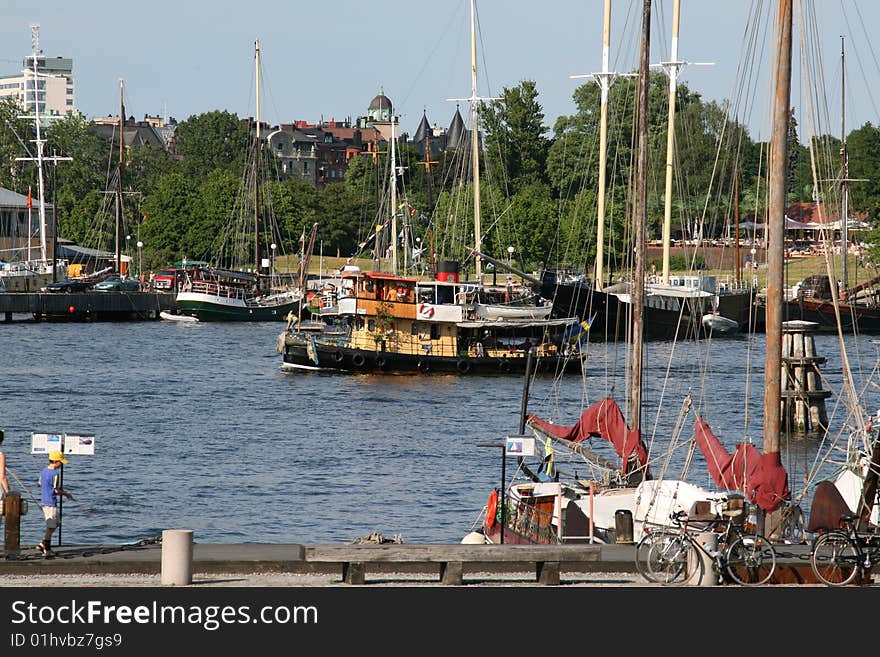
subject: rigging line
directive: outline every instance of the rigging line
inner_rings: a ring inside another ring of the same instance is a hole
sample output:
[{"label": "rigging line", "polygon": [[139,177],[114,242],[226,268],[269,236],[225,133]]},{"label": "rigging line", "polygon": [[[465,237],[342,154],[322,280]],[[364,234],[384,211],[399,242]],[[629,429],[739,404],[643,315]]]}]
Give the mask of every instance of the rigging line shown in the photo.
[{"label": "rigging line", "polygon": [[[868,79],[863,66],[861,57],[853,39],[852,38],[850,47],[855,51],[857,60],[864,84],[864,89],[867,93],[875,113],[880,115],[871,90],[873,85],[869,84]],[[866,38],[866,42],[868,49],[874,60],[875,66],[879,66],[872,47],[872,42],[865,29],[865,24],[857,4],[854,4],[859,17],[862,30]],[[841,10],[851,35],[853,32],[844,5],[843,0],[841,0]]]}]

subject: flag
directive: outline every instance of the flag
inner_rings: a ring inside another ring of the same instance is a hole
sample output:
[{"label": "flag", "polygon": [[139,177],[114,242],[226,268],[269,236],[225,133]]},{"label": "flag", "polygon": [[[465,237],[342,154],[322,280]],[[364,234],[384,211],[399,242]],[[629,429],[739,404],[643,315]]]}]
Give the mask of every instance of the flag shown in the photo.
[{"label": "flag", "polygon": [[553,451],[551,441],[549,437],[546,440],[544,448],[544,458],[542,462],[542,471],[549,479],[553,479]]},{"label": "flag", "polygon": [[31,189],[29,186],[28,190],[27,199],[27,207],[28,209],[32,209],[32,196]]},{"label": "flag", "polygon": [[572,326],[565,337],[567,338],[569,342],[574,343],[580,341],[583,336],[589,331],[591,325],[595,318],[596,314],[593,314],[588,320],[584,320],[579,324]]}]

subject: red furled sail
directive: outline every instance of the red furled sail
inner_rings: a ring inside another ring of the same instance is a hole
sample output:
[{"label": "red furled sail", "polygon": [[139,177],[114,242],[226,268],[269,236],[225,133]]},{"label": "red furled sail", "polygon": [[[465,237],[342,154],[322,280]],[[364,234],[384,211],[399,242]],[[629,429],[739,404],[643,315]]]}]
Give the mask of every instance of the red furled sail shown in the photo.
[{"label": "red furled sail", "polygon": [[[640,468],[645,468],[645,480],[650,478],[647,466],[647,448],[641,439],[639,431],[629,429],[618,405],[613,399],[607,398],[596,403],[584,411],[576,424],[572,426],[557,425],[530,414],[528,420],[529,425],[547,435],[571,441],[576,443],[592,437],[601,437],[612,443],[617,453],[623,460],[625,473]],[[633,468],[628,465],[633,454],[638,462]]]},{"label": "red furled sail", "polygon": [[706,460],[708,469],[715,483],[723,489],[742,491],[749,500],[768,512],[775,510],[790,496],[787,473],[781,463],[780,453],[763,454],[752,445],[745,443],[737,444],[732,454],[723,446],[703,418],[698,418],[695,424],[695,440]]}]

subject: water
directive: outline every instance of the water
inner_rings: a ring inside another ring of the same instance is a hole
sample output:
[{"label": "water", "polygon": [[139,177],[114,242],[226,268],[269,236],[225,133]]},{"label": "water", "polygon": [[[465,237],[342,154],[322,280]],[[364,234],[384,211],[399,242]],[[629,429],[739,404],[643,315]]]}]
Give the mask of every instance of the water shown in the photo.
[{"label": "water", "polygon": [[[76,496],[63,507],[65,544],[129,543],[157,536],[165,529],[189,528],[202,543],[295,543],[349,541],[376,531],[388,537],[400,534],[406,542],[458,542],[472,527],[492,487],[501,483],[500,449],[478,446],[518,432],[524,383],[518,377],[384,376],[283,372],[274,343],[283,323],[182,324],[161,321],[130,323],[0,323],[0,426],[6,430],[5,452],[12,486],[30,501],[30,511],[22,519],[22,545],[36,544],[43,534],[37,480],[46,457],[29,454],[31,431],[95,434],[96,455],[71,457],[64,471],[64,486]],[[705,345],[661,343],[647,344],[644,427],[656,454],[668,440],[687,390],[715,431],[729,447],[748,436],[761,448],[763,335],[752,341],[743,338]],[[562,424],[574,424],[583,406],[612,393],[623,404],[627,383],[616,373],[625,369],[626,350],[592,344],[588,377],[539,378],[530,387],[529,411]],[[799,491],[818,450],[818,441],[797,439],[782,445],[793,491]],[[871,377],[877,353],[867,338],[847,340],[861,389]],[[826,388],[840,389],[841,369],[835,337],[816,336],[817,351],[830,359],[822,369]],[[699,453],[690,472],[693,483],[712,486]],[[745,383],[749,357],[753,363],[750,415],[746,424]],[[874,386],[867,384],[866,403],[872,413],[879,406]],[[827,405],[833,428],[843,423],[832,398]],[[684,452],[676,450],[669,473],[680,471]],[[683,438],[693,436],[693,412],[684,420]],[[596,440],[593,447],[613,459],[613,453]],[[507,475],[512,476],[516,460],[508,460]]]}]

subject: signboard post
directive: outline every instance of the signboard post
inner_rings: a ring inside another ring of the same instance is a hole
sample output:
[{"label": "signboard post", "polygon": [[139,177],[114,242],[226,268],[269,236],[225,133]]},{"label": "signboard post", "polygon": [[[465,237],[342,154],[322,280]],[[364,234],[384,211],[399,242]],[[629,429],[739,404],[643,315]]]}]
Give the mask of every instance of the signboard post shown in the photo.
[{"label": "signboard post", "polygon": [[[59,451],[64,454],[83,455],[95,455],[95,436],[86,434],[31,432],[32,445],[31,454],[43,454],[47,456],[54,451]],[[61,546],[62,530],[63,495],[58,499],[59,509],[58,546]],[[59,469],[59,487],[63,489],[63,463]]]}]

